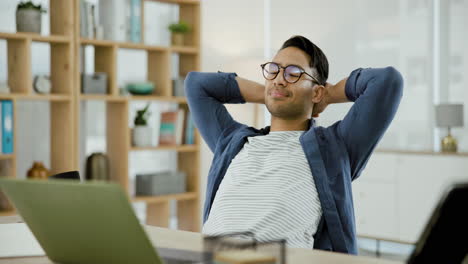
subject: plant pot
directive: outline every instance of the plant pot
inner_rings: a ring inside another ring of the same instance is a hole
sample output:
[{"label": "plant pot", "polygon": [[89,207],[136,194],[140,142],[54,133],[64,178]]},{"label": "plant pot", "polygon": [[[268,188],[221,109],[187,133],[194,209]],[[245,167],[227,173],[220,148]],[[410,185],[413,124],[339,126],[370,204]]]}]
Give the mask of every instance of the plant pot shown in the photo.
[{"label": "plant pot", "polygon": [[172,33],[171,38],[173,47],[174,46],[183,46],[184,44],[184,34],[180,33]]},{"label": "plant pot", "polygon": [[133,146],[138,147],[143,147],[152,146],[152,139],[153,137],[152,132],[152,128],[148,126],[135,126],[132,130],[132,142]]},{"label": "plant pot", "polygon": [[41,34],[41,11],[33,9],[20,9],[16,11],[16,26],[17,32],[29,32]]}]

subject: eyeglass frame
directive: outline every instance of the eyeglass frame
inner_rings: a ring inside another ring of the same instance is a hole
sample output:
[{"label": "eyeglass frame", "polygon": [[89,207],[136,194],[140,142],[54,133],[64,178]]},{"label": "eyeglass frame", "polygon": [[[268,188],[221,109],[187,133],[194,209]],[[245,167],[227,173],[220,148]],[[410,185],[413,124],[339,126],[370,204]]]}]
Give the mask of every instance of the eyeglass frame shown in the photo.
[{"label": "eyeglass frame", "polygon": [[[262,74],[265,79],[269,80],[273,80],[277,77],[281,70],[282,68],[283,70],[283,76],[284,80],[288,83],[295,83],[299,81],[303,74],[305,74],[313,79],[311,80],[320,86],[320,83],[316,78],[309,74],[301,67],[297,65],[291,64],[284,67],[275,62],[267,62],[260,65],[262,69]],[[286,68],[292,66],[293,66],[298,68],[301,72],[296,81],[292,82],[288,81],[285,76]],[[264,67],[270,63],[277,65],[279,69],[277,73],[275,74],[274,78],[270,79],[266,78],[264,72],[265,71]]]}]

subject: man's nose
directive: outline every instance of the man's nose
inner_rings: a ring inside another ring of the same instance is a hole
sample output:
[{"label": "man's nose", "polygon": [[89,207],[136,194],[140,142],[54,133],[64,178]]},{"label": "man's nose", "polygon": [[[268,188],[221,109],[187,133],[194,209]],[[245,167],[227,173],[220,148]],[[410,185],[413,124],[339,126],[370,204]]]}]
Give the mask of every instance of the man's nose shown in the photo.
[{"label": "man's nose", "polygon": [[286,86],[287,84],[286,80],[284,78],[284,69],[281,68],[277,75],[273,81],[274,81],[274,85],[277,86]]}]

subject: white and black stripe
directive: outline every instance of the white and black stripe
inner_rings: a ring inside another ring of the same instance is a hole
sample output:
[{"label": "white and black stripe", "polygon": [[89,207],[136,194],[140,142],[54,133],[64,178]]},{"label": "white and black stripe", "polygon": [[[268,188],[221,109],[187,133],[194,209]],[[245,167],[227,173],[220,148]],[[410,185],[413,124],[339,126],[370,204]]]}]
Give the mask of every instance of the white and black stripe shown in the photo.
[{"label": "white and black stripe", "polygon": [[233,160],[218,190],[210,212],[210,216],[203,227],[203,233],[207,235],[217,235],[237,232],[252,231],[260,241],[280,239],[286,239],[288,247],[313,248],[313,236],[316,231],[322,212],[316,188],[307,159],[298,138],[304,131],[281,131],[279,132],[271,132],[267,135],[263,136],[250,137],[243,148]]}]

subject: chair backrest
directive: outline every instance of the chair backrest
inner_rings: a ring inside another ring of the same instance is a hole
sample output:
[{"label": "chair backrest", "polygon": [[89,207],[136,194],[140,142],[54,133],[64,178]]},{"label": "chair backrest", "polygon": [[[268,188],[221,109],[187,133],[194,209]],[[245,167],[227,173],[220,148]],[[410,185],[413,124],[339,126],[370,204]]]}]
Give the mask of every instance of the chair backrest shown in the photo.
[{"label": "chair backrest", "polygon": [[432,263],[460,263],[467,258],[468,250],[468,245],[467,241],[468,233],[468,212],[465,207],[468,201],[468,183],[458,183],[449,187],[446,193],[438,203],[424,229],[412,253],[407,262],[409,264]]},{"label": "chair backrest", "polygon": [[68,172],[57,173],[59,174],[52,175],[48,178],[52,179],[67,179],[76,180],[80,180],[80,176],[78,171],[66,171]]}]

